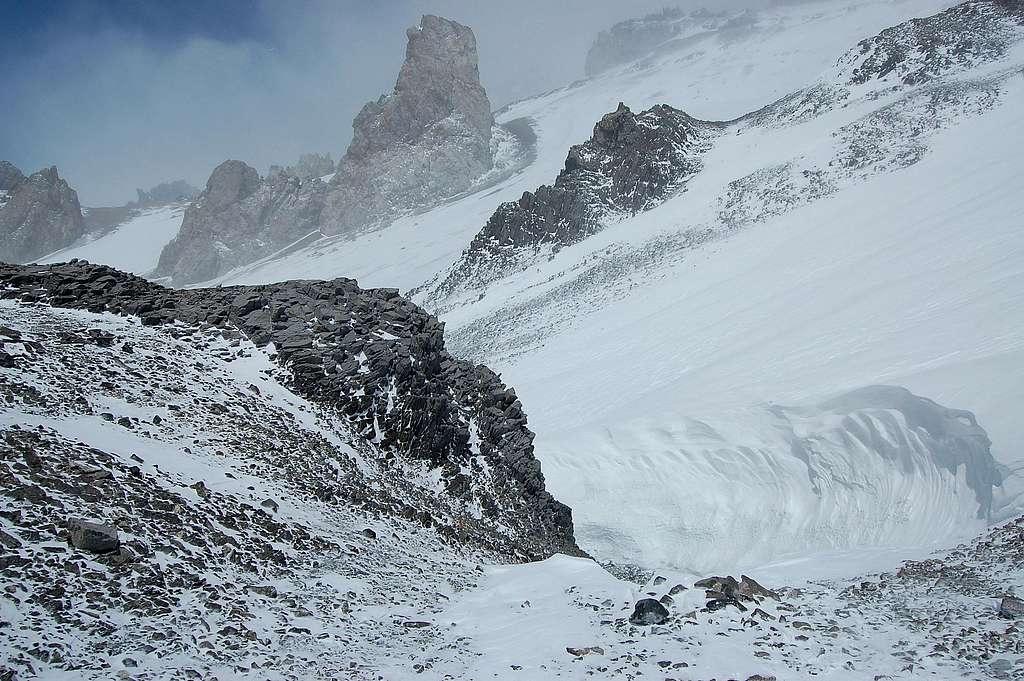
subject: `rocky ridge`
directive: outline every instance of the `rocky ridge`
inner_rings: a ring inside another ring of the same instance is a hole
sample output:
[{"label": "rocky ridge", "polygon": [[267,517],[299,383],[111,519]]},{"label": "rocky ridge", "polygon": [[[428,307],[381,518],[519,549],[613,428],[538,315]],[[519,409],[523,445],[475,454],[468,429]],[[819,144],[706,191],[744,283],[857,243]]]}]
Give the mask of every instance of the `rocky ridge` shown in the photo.
[{"label": "rocky ridge", "polygon": [[302,181],[324,177],[335,172],[336,167],[330,153],[323,155],[316,153],[307,153],[300,156],[296,164],[282,168],[278,165],[271,165],[267,175],[271,176],[282,173],[297,177]]},{"label": "rocky ridge", "polygon": [[[672,276],[673,263],[682,263],[688,252],[833,194],[875,176],[908,168],[925,158],[934,138],[963,121],[980,116],[1000,105],[1004,92],[1019,84],[1021,63],[1017,55],[1024,36],[1024,21],[1019,1],[972,0],[926,18],[911,20],[885,30],[845,52],[823,79],[725,125],[732,134],[741,135],[813,124],[840,111],[859,112],[848,119],[837,118],[829,140],[822,144],[819,154],[781,155],[758,168],[738,171],[711,200],[712,215],[640,244],[614,243],[585,261],[568,264],[542,295],[516,301],[514,307],[498,309],[455,330],[448,342],[460,353],[482,362],[523,352],[581,315],[629,292],[633,279]],[[458,280],[488,282],[521,272],[541,254],[510,250],[510,265],[490,266],[488,258],[476,267],[484,274],[474,281],[473,269],[465,266],[467,254],[440,284],[433,282],[414,292],[418,300],[439,312],[475,299],[472,286],[458,287]]]},{"label": "rocky ridge", "polygon": [[[431,664],[425,649],[446,631],[436,619],[447,598],[475,583],[478,563],[516,560],[516,551],[485,549],[509,543],[467,514],[467,504],[439,487],[424,462],[396,460],[394,450],[356,435],[334,409],[301,398],[286,387],[292,376],[231,326],[171,324],[144,326],[135,318],[0,300],[0,598],[0,678],[17,680],[68,674],[84,679],[309,678],[310,668],[334,678],[377,679]],[[388,660],[378,654],[384,647],[396,656]]]},{"label": "rocky ridge", "polygon": [[617,217],[634,215],[652,208],[685,186],[687,179],[701,170],[700,155],[708,149],[720,124],[701,121],[667,105],[659,105],[635,115],[625,104],[620,103],[616,111],[607,114],[595,124],[591,140],[570,148],[564,167],[552,185],[543,185],[533,192],[525,192],[519,200],[500,205],[438,287],[440,295],[449,295],[458,289],[478,290],[490,282],[522,266],[523,259],[534,258],[542,247],[557,249],[574,244],[603,229],[605,224]]},{"label": "rocky ridge", "polygon": [[148,190],[136,189],[137,200],[132,207],[137,208],[146,208],[166,205],[190,200],[199,194],[199,190],[191,185],[187,181],[179,179],[158,184]]},{"label": "rocky ridge", "polygon": [[15,166],[5,163],[1,169],[3,185],[8,187],[6,200],[0,208],[0,262],[26,262],[45,255],[71,244],[85,233],[85,224],[77,194],[59,175],[56,167],[49,167],[24,178]]},{"label": "rocky ridge", "polygon": [[507,553],[534,558],[557,552],[580,553],[573,541],[571,511],[547,493],[521,403],[490,369],[452,358],[445,349],[441,323],[390,289],[361,290],[353,280],[301,281],[261,286],[173,291],[106,267],[74,262],[56,266],[1,267],[2,297],[66,307],[138,316],[144,325],[179,323],[232,325],[259,347],[272,343],[280,363],[291,372],[290,386],[299,394],[335,411],[355,433],[400,458],[425,462],[440,473],[439,482],[449,494],[472,505],[479,519],[468,512],[464,521],[469,538],[500,547]]},{"label": "rocky ridge", "polygon": [[[494,123],[489,100],[479,78],[476,40],[471,29],[448,19],[426,14],[419,26],[409,29],[406,57],[393,92],[365,105],[353,122],[353,139],[347,151],[336,167],[329,155],[305,154],[296,166],[285,168],[274,166],[265,178],[241,161],[225,161],[213,171],[205,189],[188,210],[178,236],[164,249],[155,276],[168,278],[176,287],[210,280],[236,267],[271,255],[307,237],[341,235],[379,227],[402,213],[430,207],[486,179],[501,146],[515,145],[515,132],[498,129],[495,146],[491,143]],[[319,179],[333,174],[326,183]]]}]

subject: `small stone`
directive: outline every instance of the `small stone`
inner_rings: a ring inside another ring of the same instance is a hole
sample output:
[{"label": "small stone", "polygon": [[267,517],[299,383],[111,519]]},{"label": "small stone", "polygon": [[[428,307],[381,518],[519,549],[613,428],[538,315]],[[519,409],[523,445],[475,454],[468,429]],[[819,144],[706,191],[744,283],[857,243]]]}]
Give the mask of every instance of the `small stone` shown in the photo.
[{"label": "small stone", "polygon": [[583,647],[579,648],[575,647],[567,647],[566,650],[568,653],[577,657],[583,657],[589,655],[604,655],[605,653],[604,649],[599,646],[593,646],[589,647]]}]

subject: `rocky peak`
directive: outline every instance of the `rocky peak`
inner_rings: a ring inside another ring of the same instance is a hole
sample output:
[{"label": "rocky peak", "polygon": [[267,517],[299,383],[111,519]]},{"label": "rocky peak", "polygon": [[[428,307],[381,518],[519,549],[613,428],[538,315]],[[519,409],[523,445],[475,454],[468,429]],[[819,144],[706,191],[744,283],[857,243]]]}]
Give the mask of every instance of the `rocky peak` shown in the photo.
[{"label": "rocky peak", "polygon": [[18,168],[8,161],[0,160],[0,191],[10,191],[24,179],[24,175]]},{"label": "rocky peak", "polygon": [[480,83],[476,39],[471,29],[454,21],[431,15],[425,15],[418,26],[407,30],[408,41],[405,61],[400,71],[393,93],[366,104],[353,123],[353,138],[347,154],[348,158],[363,158],[390,147],[397,142],[415,143],[434,123],[454,115],[462,116],[469,128],[484,140],[489,142],[493,121],[489,99]]},{"label": "rocky peak", "polygon": [[135,206],[140,207],[146,207],[166,205],[181,201],[190,199],[197,195],[200,191],[184,180],[180,179],[168,182],[163,182],[153,187],[148,191],[140,189],[136,190],[138,198]]},{"label": "rocky peak", "polygon": [[317,234],[326,185],[317,179],[305,181],[284,172],[277,172],[262,180],[254,168],[240,161],[230,160],[222,163],[213,171],[204,190],[186,210],[179,233],[162,251],[155,275],[169,278],[174,285],[185,285],[210,280],[237,266],[249,263],[312,234]]},{"label": "rocky peak", "polygon": [[697,120],[669,105],[658,105],[636,115],[621,101],[616,110],[603,116],[595,125],[591,140],[570,148],[564,166],[553,185],[543,185],[534,192],[525,192],[519,200],[500,205],[438,288],[440,295],[447,295],[462,287],[479,288],[519,267],[544,244],[556,249],[576,243],[601,230],[608,219],[617,214],[635,214],[652,208],[680,189],[702,166],[701,157],[721,124]]},{"label": "rocky peak", "polygon": [[[52,165],[14,183],[9,192],[8,200],[0,210],[0,261],[15,262],[29,261],[70,245],[85,232],[85,225],[77,194],[59,175],[56,167]],[[21,173],[8,163],[0,169],[10,181]]]},{"label": "rocky peak", "polygon": [[489,99],[480,82],[476,41],[471,29],[456,22],[427,14],[417,27],[409,29],[406,57],[393,92],[365,105],[354,120],[352,142],[338,166],[322,225],[327,234],[371,228],[410,209],[428,207],[467,189],[492,167],[491,130],[494,123]]},{"label": "rocky peak", "polygon": [[260,176],[254,168],[239,160],[229,160],[222,163],[215,168],[208,181],[200,200],[208,210],[218,211],[247,198],[256,192],[260,185]]}]

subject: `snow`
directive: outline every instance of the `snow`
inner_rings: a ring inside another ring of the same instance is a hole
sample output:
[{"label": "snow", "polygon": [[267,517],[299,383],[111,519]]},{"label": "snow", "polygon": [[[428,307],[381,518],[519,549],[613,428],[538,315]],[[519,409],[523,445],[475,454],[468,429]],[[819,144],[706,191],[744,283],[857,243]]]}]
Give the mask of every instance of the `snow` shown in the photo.
[{"label": "snow", "polygon": [[62,262],[77,258],[95,263],[108,265],[124,271],[144,275],[156,268],[162,248],[176,236],[180,227],[184,210],[183,206],[167,206],[143,211],[101,237],[52,253],[39,261],[44,264]]}]

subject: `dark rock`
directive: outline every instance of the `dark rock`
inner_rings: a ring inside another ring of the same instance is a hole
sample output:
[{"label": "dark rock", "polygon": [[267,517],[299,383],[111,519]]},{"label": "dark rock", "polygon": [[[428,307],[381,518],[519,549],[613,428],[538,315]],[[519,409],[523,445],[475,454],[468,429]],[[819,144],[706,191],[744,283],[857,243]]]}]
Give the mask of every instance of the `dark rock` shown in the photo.
[{"label": "dark rock", "polygon": [[635,605],[634,612],[630,615],[629,620],[633,625],[656,625],[664,623],[668,618],[670,613],[663,604],[652,598],[646,598],[638,601]]},{"label": "dark rock", "polygon": [[117,529],[112,526],[76,518],[68,521],[67,525],[70,543],[75,547],[82,550],[95,553],[108,553],[116,551],[120,548],[120,544]]},{"label": "dark rock", "polygon": [[[459,541],[530,558],[545,558],[555,553],[582,555],[573,538],[571,511],[547,493],[522,405],[492,370],[453,358],[445,349],[442,323],[391,290],[361,290],[352,280],[298,281],[262,286],[172,290],[106,267],[81,262],[47,266],[0,265],[0,298],[46,300],[55,306],[102,310],[124,315],[143,314],[154,323],[223,324],[238,328],[255,343],[281,345],[289,338],[304,346],[303,355],[279,353],[278,360],[289,374],[293,390],[326,410],[333,410],[385,456],[418,459],[433,467],[471,471],[478,456],[484,458],[492,472],[487,481],[465,473],[450,477],[458,497],[472,497],[484,511],[482,520],[467,512],[460,520]],[[453,523],[420,509],[411,509],[410,518],[442,532]],[[337,331],[319,327],[313,320],[336,320]],[[475,422],[479,437],[470,447],[469,422]],[[375,341],[382,331],[395,337],[385,343]],[[18,487],[7,495],[34,496]],[[33,503],[48,503],[42,490]],[[100,413],[101,419],[115,421],[114,414]],[[206,407],[228,413],[221,404]],[[168,410],[179,414],[178,405],[168,404]]]},{"label": "dark rock", "polygon": [[1024,600],[1011,596],[1005,596],[1002,600],[999,607],[999,614],[1004,617],[1012,619],[1020,618],[1024,618]]},{"label": "dark rock", "polygon": [[595,124],[590,141],[572,147],[553,186],[543,185],[533,192],[525,192],[519,200],[501,204],[474,239],[439,287],[441,294],[468,285],[480,286],[519,267],[519,253],[534,252],[545,244],[557,248],[574,244],[600,231],[606,218],[613,215],[633,215],[650,209],[684,187],[686,181],[702,168],[700,157],[710,146],[710,137],[721,125],[697,120],[667,105],[658,105],[637,115],[621,102],[616,111],[607,114]]}]

